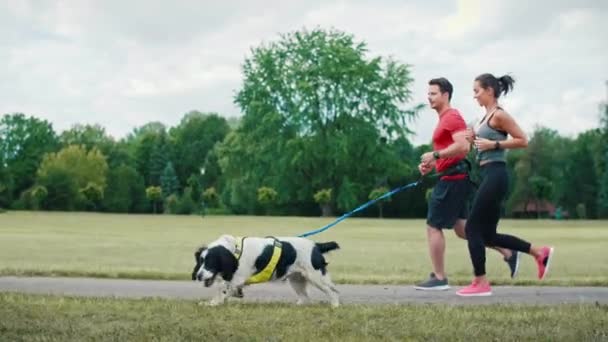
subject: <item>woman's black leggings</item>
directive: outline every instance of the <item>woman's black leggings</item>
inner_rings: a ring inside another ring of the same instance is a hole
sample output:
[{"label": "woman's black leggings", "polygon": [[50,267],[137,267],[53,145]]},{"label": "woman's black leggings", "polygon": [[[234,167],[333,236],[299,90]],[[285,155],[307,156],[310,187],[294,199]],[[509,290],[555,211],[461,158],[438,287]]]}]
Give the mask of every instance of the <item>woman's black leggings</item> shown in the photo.
[{"label": "woman's black leggings", "polygon": [[531,244],[511,235],[497,234],[497,226],[500,216],[502,203],[506,196],[508,188],[508,176],[505,162],[491,162],[481,167],[481,171],[482,181],[474,198],[471,211],[466,226],[466,234],[470,256],[474,269],[475,276],[480,276],[485,275],[485,246],[494,247],[501,247],[519,251],[529,253]]}]

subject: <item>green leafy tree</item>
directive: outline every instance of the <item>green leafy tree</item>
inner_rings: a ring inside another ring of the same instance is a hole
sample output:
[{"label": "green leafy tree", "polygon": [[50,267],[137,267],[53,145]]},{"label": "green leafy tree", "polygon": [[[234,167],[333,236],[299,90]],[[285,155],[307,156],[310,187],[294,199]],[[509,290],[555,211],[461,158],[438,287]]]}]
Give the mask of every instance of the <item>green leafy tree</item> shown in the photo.
[{"label": "green leafy tree", "polygon": [[143,178],[137,172],[133,167],[122,164],[116,168],[112,168],[108,171],[107,180],[107,186],[103,200],[103,207],[105,211],[122,213],[135,212],[143,212],[146,210],[145,195],[145,190]]},{"label": "green leafy tree", "polygon": [[199,173],[202,167],[206,167],[206,177],[215,179],[207,179],[205,184],[209,186],[214,183],[219,175],[212,175],[213,170],[206,165],[206,161],[209,153],[217,143],[222,141],[228,133],[230,129],[226,120],[215,113],[202,113],[197,111],[193,111],[186,114],[181,121],[179,125],[171,129],[169,133],[174,142],[175,150],[175,166],[177,175],[180,180],[185,181],[190,175]]},{"label": "green leafy tree", "polygon": [[235,99],[244,114],[240,126],[228,135],[218,150],[219,163],[226,178],[225,197],[235,211],[252,212],[255,190],[263,185],[282,190],[277,199],[278,204],[299,204],[303,207],[314,206],[314,193],[319,189],[331,188],[336,194],[336,207],[341,210],[365,198],[365,194],[373,188],[378,178],[390,178],[404,173],[405,166],[392,147],[392,141],[407,137],[410,118],[414,118],[419,105],[411,109],[406,108],[411,96],[410,88],[412,81],[408,66],[389,58],[369,57],[365,43],[356,41],[353,36],[342,32],[318,29],[311,31],[305,30],[282,35],[280,40],[257,47],[243,65],[244,82]]},{"label": "green leafy tree", "polygon": [[[373,200],[378,198],[388,192],[390,190],[386,187],[380,187],[373,189],[370,193],[368,199]],[[384,199],[377,202],[377,205],[379,209],[379,217],[383,219],[383,208],[384,202],[386,202],[390,201],[390,197],[388,197]]]},{"label": "green leafy tree", "polygon": [[162,191],[161,187],[155,186],[151,186],[147,188],[146,189],[146,195],[147,199],[151,202],[153,207],[153,211],[155,214],[158,213],[158,204],[163,202],[162,201],[163,195],[162,196]]},{"label": "green leafy tree", "polygon": [[203,199],[205,203],[205,207],[206,206],[213,208],[220,206],[219,205],[219,197],[218,193],[214,187],[211,187],[204,190],[203,195]]},{"label": "green leafy tree", "polygon": [[161,177],[161,186],[163,193],[163,197],[167,197],[173,194],[177,194],[179,190],[179,184],[177,176],[174,168],[172,163],[168,162],[165,167]]},{"label": "green leafy tree", "polygon": [[319,204],[321,211],[323,217],[333,216],[331,204],[332,198],[332,188],[325,188],[327,189],[322,189],[318,191],[314,194],[314,198],[315,202]]},{"label": "green leafy tree", "polygon": [[34,185],[36,177],[36,172],[45,154],[57,151],[59,147],[59,140],[50,122],[33,117],[29,117],[21,113],[5,114],[0,121],[0,183],[5,187],[3,201],[6,205],[14,199],[19,197],[22,192]]},{"label": "green leafy tree", "polygon": [[278,195],[277,191],[270,187],[260,187],[257,192],[257,198],[259,203],[265,208],[267,213],[271,210],[272,206],[273,206],[277,203],[277,199]]},{"label": "green leafy tree", "polygon": [[[46,205],[51,209],[83,209],[95,207],[103,197],[106,184],[107,165],[105,156],[98,150],[94,148],[87,152],[84,146],[68,146],[56,153],[46,154],[37,173],[37,183],[46,187],[48,193]],[[70,198],[63,201],[64,208],[55,203],[51,203],[51,198],[63,198],[66,194]],[[55,193],[66,190],[65,194]]]}]

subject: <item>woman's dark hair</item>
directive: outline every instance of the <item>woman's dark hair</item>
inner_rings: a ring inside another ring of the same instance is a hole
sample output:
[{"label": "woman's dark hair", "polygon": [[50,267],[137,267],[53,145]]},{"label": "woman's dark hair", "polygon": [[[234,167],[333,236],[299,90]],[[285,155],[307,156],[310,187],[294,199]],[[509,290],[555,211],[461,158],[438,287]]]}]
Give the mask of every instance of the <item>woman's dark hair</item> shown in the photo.
[{"label": "woman's dark hair", "polygon": [[506,94],[512,91],[515,81],[510,75],[505,75],[497,78],[493,75],[488,73],[484,73],[476,77],[475,80],[479,82],[481,87],[485,89],[491,88],[494,90],[494,94],[495,98],[499,98],[502,94]]}]

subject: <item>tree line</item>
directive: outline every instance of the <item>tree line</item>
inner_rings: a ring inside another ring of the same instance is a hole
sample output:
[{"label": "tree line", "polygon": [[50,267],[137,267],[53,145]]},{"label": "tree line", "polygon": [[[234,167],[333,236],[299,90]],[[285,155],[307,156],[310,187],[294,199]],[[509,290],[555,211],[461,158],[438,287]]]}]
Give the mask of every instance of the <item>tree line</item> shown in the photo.
[{"label": "tree line", "polygon": [[[352,35],[340,31],[316,29],[283,34],[280,39],[254,48],[242,65],[243,82],[234,99],[243,114],[240,119],[227,119],[219,114],[194,111],[184,114],[177,126],[169,127],[159,122],[151,122],[135,129],[124,138],[114,139],[101,125],[76,125],[59,134],[47,120],[20,113],[5,114],[0,121],[0,207],[14,209],[188,214],[202,213],[292,215],[337,215],[379,196],[390,189],[418,179],[417,165],[420,155],[430,149],[430,145],[413,146],[409,139],[411,122],[423,106],[412,102],[410,67],[391,58],[370,57],[365,42],[356,41]],[[548,201],[573,218],[600,218],[608,216],[608,109],[604,106],[598,127],[573,137],[565,137],[548,128],[539,127],[532,133],[528,149],[508,153],[512,187],[505,214],[512,216],[542,215],[528,210]],[[426,213],[426,195],[434,180],[428,179],[420,186],[398,194],[361,214],[365,216],[424,217]]]}]

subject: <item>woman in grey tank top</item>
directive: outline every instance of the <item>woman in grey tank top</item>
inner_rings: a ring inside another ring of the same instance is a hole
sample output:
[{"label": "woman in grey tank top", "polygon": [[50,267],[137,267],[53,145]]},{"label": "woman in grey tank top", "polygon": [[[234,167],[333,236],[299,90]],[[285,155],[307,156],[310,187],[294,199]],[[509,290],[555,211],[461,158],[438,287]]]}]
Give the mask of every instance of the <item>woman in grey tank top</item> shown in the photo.
[{"label": "woman in grey tank top", "polygon": [[497,233],[497,226],[500,216],[502,203],[506,196],[508,188],[508,175],[506,167],[505,149],[527,148],[527,139],[524,133],[513,118],[503,109],[498,104],[498,97],[509,92],[513,89],[514,79],[507,75],[497,78],[490,74],[482,74],[475,79],[474,86],[474,96],[480,105],[485,108],[486,114],[477,124],[474,130],[469,130],[467,137],[474,145],[481,171],[482,180],[474,198],[471,211],[465,228],[470,256],[473,266],[475,276],[471,284],[456,293],[461,296],[487,296],[492,294],[490,284],[485,275],[485,247],[501,247],[529,254],[535,258],[538,270],[538,278],[543,279],[547,273],[553,251],[553,247],[533,245],[515,236]]}]

